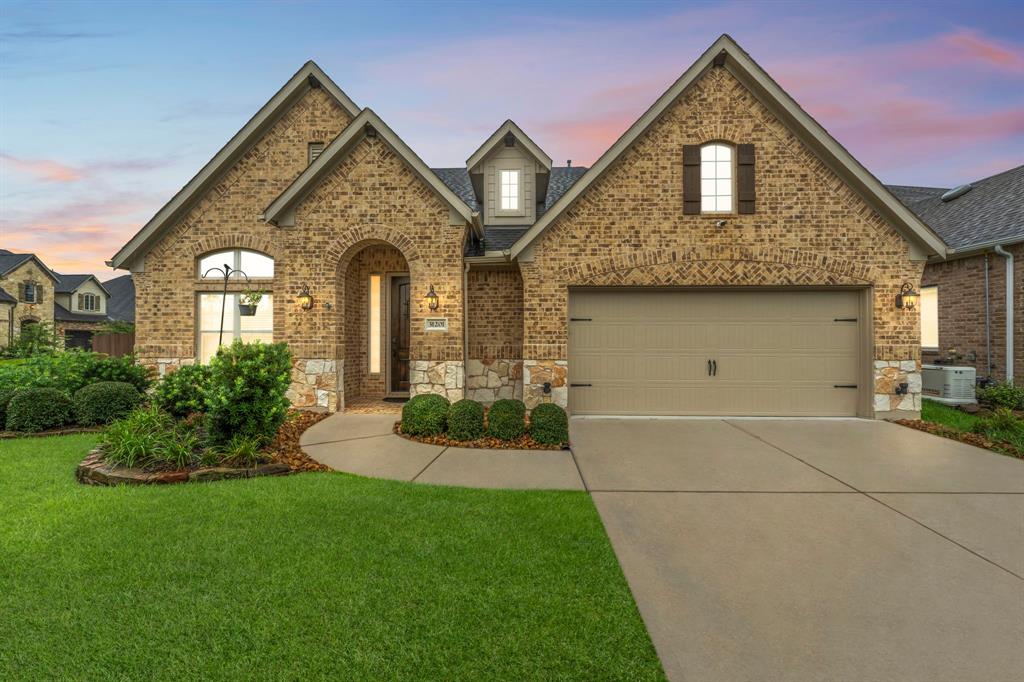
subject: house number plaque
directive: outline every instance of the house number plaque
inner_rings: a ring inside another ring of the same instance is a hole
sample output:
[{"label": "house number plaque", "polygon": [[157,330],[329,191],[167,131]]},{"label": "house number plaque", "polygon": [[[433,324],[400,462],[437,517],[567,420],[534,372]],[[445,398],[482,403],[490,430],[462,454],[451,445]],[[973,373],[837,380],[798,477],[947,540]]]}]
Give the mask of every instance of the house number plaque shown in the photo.
[{"label": "house number plaque", "polygon": [[425,330],[429,332],[448,332],[448,318],[425,318]]}]

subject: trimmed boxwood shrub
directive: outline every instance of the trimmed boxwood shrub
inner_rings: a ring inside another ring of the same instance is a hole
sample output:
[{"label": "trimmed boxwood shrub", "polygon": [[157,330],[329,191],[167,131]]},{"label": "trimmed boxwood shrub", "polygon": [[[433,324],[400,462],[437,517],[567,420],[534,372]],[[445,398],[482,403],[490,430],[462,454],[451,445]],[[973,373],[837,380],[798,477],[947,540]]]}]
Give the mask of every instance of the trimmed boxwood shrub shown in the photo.
[{"label": "trimmed boxwood shrub", "polygon": [[520,400],[503,399],[495,401],[488,412],[488,419],[487,434],[496,438],[508,441],[520,438],[525,432],[525,415],[526,411],[525,404]]},{"label": "trimmed boxwood shrub", "polygon": [[450,403],[446,397],[435,394],[422,394],[413,397],[403,405],[402,416],[402,432],[411,435],[428,436],[439,435],[445,433]]},{"label": "trimmed boxwood shrub", "polygon": [[484,435],[484,409],[481,403],[468,399],[462,399],[451,405],[448,416],[448,428],[447,435],[454,440],[465,441],[477,439]]},{"label": "trimmed boxwood shrub", "polygon": [[15,392],[7,406],[6,428],[12,431],[35,432],[62,427],[71,422],[72,410],[72,403],[66,394],[54,388],[24,388]]},{"label": "trimmed boxwood shrub", "polygon": [[205,395],[207,414],[207,426],[211,442],[216,445],[226,444],[236,435],[248,438],[260,438],[270,442],[285,419],[290,402],[285,396],[291,380],[292,354],[285,343],[264,344],[259,342],[247,343],[237,340],[230,346],[221,348],[211,362],[209,387]]},{"label": "trimmed boxwood shrub", "polygon": [[181,418],[193,413],[205,411],[205,393],[209,385],[211,374],[210,366],[204,365],[185,365],[164,376],[155,387],[153,398],[154,403],[163,410],[176,417]]},{"label": "trimmed boxwood shrub", "polygon": [[110,381],[94,383],[81,388],[75,395],[73,400],[75,416],[78,424],[89,426],[90,425],[105,424],[125,416],[142,403],[142,396],[131,383]]},{"label": "trimmed boxwood shrub", "polygon": [[568,442],[568,418],[564,409],[553,403],[543,403],[534,408],[531,413],[530,433],[534,440],[540,443],[548,445],[560,445]]}]

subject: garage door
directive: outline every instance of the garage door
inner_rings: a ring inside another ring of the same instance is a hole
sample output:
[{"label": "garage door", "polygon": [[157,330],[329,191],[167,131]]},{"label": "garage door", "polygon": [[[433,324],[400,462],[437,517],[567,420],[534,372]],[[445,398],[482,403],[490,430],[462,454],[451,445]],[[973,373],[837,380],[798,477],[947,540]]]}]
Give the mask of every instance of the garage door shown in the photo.
[{"label": "garage door", "polygon": [[575,414],[668,415],[852,416],[857,414],[859,362],[859,293],[854,291],[694,291],[629,289],[625,290],[575,290],[570,293],[569,352],[570,410]]}]

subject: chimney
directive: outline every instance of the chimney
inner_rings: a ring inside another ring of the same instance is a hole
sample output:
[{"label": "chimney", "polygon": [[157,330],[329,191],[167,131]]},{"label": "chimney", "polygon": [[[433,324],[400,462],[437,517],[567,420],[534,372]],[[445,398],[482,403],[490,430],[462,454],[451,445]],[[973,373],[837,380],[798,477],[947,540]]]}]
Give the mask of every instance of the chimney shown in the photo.
[{"label": "chimney", "polygon": [[571,168],[572,166],[572,160],[570,159],[568,159],[566,163],[567,163],[567,167]]}]

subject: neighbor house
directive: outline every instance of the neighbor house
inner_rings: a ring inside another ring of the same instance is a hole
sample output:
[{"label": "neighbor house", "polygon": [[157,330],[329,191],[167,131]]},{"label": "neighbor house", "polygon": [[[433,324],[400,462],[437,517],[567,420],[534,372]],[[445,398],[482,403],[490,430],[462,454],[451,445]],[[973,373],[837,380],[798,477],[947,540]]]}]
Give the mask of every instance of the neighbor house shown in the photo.
[{"label": "neighbor house", "polygon": [[[134,292],[118,281],[117,297],[108,286],[113,282],[102,283],[91,274],[61,274],[49,269],[37,255],[29,253],[16,253],[0,248],[0,348],[7,345],[20,334],[21,330],[30,325],[44,323],[52,326],[67,348],[90,349],[93,336],[104,323],[112,321],[133,321],[125,316],[130,312],[133,316],[133,300],[130,305],[123,299],[134,298]],[[130,274],[114,279],[130,281]]]},{"label": "neighbor house", "polygon": [[[481,400],[522,396],[529,407],[551,400],[578,414],[749,415],[852,415],[883,417],[920,410],[920,347],[918,310],[896,302],[902,288],[918,288],[928,258],[945,256],[945,244],[806,113],[729,36],[722,36],[589,168],[555,166],[545,149],[509,120],[470,154],[464,167],[431,169],[374,111],[357,106],[316,64],[308,62],[108,263],[132,272],[137,290],[137,353],[161,371],[211,358],[222,339],[287,341],[295,357],[290,396],[295,405],[336,410],[357,402],[429,392]],[[266,292],[252,316],[241,314],[237,299],[249,288]],[[222,300],[224,265],[243,272],[227,280],[228,301]]]},{"label": "neighbor house", "polygon": [[1019,381],[1024,374],[1024,165],[999,174],[953,188],[891,186],[890,190],[947,242],[947,260],[932,259],[925,268],[921,289],[922,351],[925,362],[941,361],[976,367],[978,377]]}]

